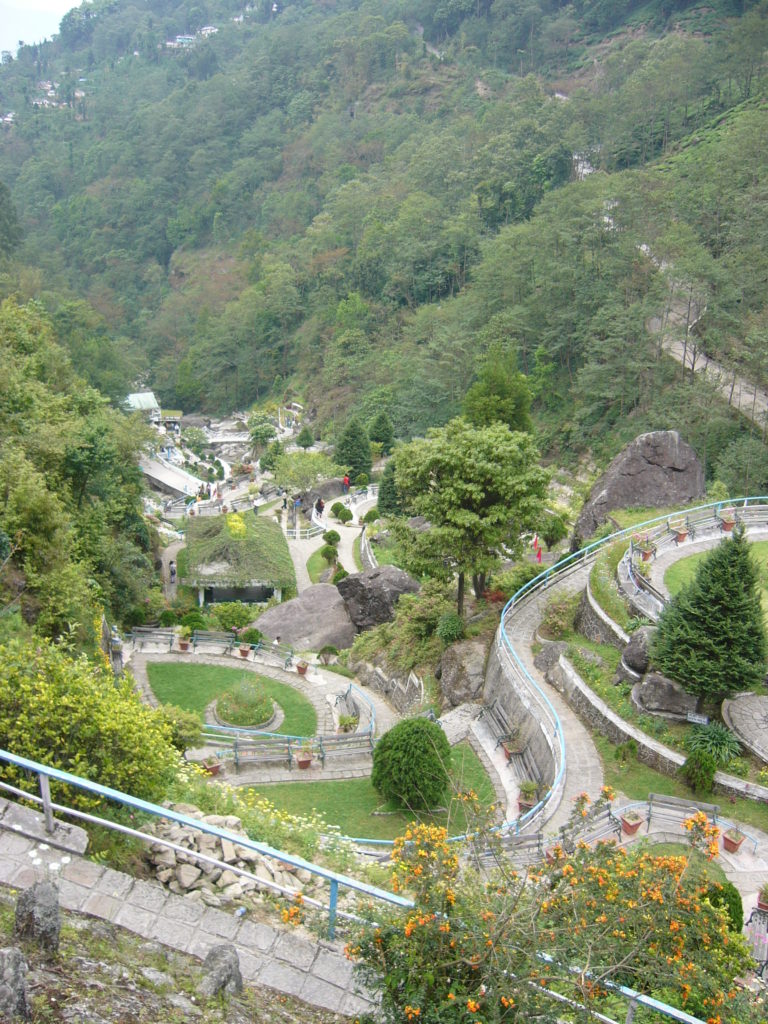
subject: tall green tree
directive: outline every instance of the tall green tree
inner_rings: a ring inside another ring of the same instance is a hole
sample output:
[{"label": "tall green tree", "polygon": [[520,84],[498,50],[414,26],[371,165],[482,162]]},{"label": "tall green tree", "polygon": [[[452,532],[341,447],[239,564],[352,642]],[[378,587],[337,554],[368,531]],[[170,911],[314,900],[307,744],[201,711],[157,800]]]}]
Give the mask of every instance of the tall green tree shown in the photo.
[{"label": "tall green tree", "polygon": [[742,528],[737,527],[731,538],[723,541],[700,563],[693,581],[679,592],[666,606],[660,618],[651,651],[652,663],[699,698],[699,703],[717,701],[735,692],[760,686],[764,678],[768,649],[759,593],[757,587],[758,575]]},{"label": "tall green tree", "polygon": [[485,360],[478,373],[478,378],[468,390],[463,403],[463,413],[466,419],[477,427],[486,426],[494,422],[503,422],[512,430],[530,431],[532,426],[530,415],[531,393],[527,380],[519,370],[516,352],[510,349],[504,350],[499,343],[494,343],[488,352]]},{"label": "tall green tree", "polygon": [[372,464],[369,437],[362,423],[356,416],[349,420],[336,444],[334,457],[337,464],[344,469],[348,469],[353,482],[361,474],[370,475]]},{"label": "tall green tree", "polygon": [[521,533],[539,522],[548,476],[538,464],[538,450],[528,434],[510,431],[506,424],[498,423],[479,428],[458,417],[442,428],[430,430],[427,437],[400,448],[395,455],[395,480],[408,512],[425,516],[431,527],[420,534],[403,527],[400,531],[412,570],[439,577],[458,575],[457,612],[463,614],[466,573],[473,574],[476,593],[484,591],[486,573],[499,562],[501,548],[519,549]]},{"label": "tall green tree", "polygon": [[395,466],[394,461],[390,459],[385,466],[379,486],[377,505],[379,513],[384,516],[390,516],[399,515],[402,511],[402,500],[398,492],[395,479]]},{"label": "tall green tree", "polygon": [[392,421],[385,409],[382,409],[377,415],[371,423],[368,429],[369,440],[379,443],[381,446],[381,454],[386,456],[390,454],[394,445],[395,436]]}]

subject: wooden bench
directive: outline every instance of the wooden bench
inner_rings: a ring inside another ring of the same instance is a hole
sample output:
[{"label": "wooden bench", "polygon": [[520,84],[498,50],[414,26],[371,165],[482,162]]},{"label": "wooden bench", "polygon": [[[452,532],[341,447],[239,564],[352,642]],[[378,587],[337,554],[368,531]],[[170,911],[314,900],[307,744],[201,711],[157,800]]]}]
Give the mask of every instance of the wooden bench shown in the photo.
[{"label": "wooden bench", "polygon": [[218,646],[224,646],[228,652],[233,648],[237,641],[237,635],[233,632],[223,632],[199,630],[194,630],[192,636],[193,650],[196,650],[199,645],[204,644],[214,644]]},{"label": "wooden bench", "polygon": [[496,740],[496,749],[506,741],[515,738],[517,731],[512,726],[508,719],[505,710],[496,698],[490,705],[483,706],[482,716],[486,719],[492,734]]},{"label": "wooden bench", "polygon": [[257,763],[278,763],[285,762],[290,769],[292,766],[294,757],[289,740],[265,739],[250,741],[235,741],[232,746],[231,751],[222,751],[220,756],[232,755],[237,772],[242,765]]},{"label": "wooden bench", "polygon": [[150,642],[168,644],[168,649],[171,649],[176,638],[176,630],[172,627],[147,627],[137,626],[132,629],[130,636],[135,648],[141,649],[145,643]]},{"label": "wooden bench", "polygon": [[540,784],[543,780],[542,775],[536,762],[528,748],[527,747],[520,752],[508,753],[508,766],[512,771],[518,782],[522,782],[526,780],[531,780]]},{"label": "wooden bench", "polygon": [[756,972],[759,977],[763,978],[768,964],[768,911],[754,907],[745,925],[745,931],[752,950],[752,954],[758,965]]},{"label": "wooden bench", "polygon": [[716,824],[720,809],[718,805],[700,802],[683,798],[651,793],[648,798],[647,832],[649,831],[651,819],[654,814],[660,817],[665,817],[671,820],[678,821],[681,815],[685,818],[702,811]]}]

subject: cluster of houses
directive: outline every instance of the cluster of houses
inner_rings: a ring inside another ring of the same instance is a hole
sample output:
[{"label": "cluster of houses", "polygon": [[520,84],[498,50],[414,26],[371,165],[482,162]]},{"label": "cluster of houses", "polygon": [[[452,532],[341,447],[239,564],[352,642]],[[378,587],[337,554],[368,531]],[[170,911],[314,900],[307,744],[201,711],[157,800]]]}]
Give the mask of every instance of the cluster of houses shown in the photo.
[{"label": "cluster of houses", "polygon": [[192,47],[196,44],[198,38],[208,38],[218,32],[218,27],[208,25],[201,28],[196,35],[188,35],[186,34],[176,35],[173,40],[166,41],[165,46],[166,49],[188,49]]}]

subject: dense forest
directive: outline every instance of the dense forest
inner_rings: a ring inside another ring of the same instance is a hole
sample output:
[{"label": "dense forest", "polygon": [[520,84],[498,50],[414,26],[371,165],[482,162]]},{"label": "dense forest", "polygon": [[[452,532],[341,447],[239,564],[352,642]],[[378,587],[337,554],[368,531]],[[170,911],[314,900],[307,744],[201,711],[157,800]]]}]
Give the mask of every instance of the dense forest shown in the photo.
[{"label": "dense forest", "polygon": [[304,400],[329,439],[351,410],[368,422],[383,407],[405,439],[456,415],[489,350],[512,352],[533,396],[532,410],[546,450],[563,460],[596,448],[600,457],[645,427],[680,426],[709,462],[745,429],[706,387],[660,356],[663,336],[647,329],[649,319],[680,303],[699,310],[690,343],[760,383],[766,379],[766,130],[764,55],[768,34],[767,2],[671,0],[448,0],[251,4],[239,0],[93,0],[68,13],[54,42],[22,48],[0,66],[0,232],[0,294],[40,301],[77,374],[116,401],[139,380],[150,383],[166,405],[218,413],[289,393]]}]

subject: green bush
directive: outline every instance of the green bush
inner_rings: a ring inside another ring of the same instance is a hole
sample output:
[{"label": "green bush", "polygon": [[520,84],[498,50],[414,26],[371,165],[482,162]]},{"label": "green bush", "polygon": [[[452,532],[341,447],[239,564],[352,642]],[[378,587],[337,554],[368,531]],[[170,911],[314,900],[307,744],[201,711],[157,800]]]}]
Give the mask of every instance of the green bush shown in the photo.
[{"label": "green bush", "polygon": [[269,720],[273,713],[273,702],[256,679],[248,677],[241,680],[219,697],[216,706],[218,717],[228,724],[245,727],[259,725]]},{"label": "green bush", "polygon": [[[161,801],[176,774],[180,762],[162,713],[143,704],[133,691],[131,679],[116,680],[110,671],[97,667],[84,658],[73,661],[65,650],[38,639],[32,644],[16,639],[0,648],[0,730],[6,750],[147,800]],[[53,799],[81,809],[91,809],[101,803],[98,798],[51,780]],[[31,792],[38,792],[38,778],[18,773],[15,768],[6,765],[1,772],[3,779]]]},{"label": "green bush", "polygon": [[169,729],[172,744],[181,754],[188,749],[201,746],[202,724],[197,714],[172,704],[161,704],[158,709]]},{"label": "green bush", "polygon": [[522,587],[541,573],[541,566],[534,563],[522,562],[509,569],[493,575],[493,587],[502,591],[507,599],[511,598]]},{"label": "green bush", "polygon": [[351,510],[346,507],[342,507],[337,516],[340,522],[345,524],[353,520],[353,514]]},{"label": "green bush", "polygon": [[741,934],[744,924],[744,915],[742,898],[737,888],[729,880],[721,883],[712,883],[706,891],[705,896],[712,906],[724,908],[728,918],[730,931]]},{"label": "green bush", "polygon": [[331,507],[331,513],[335,518],[339,518],[339,513],[345,509],[346,507],[342,502],[338,501],[333,503]]},{"label": "green bush", "polygon": [[450,612],[441,616],[437,624],[436,630],[437,634],[443,643],[447,646],[461,639],[464,635],[464,623],[462,618],[455,612]]},{"label": "green bush", "polygon": [[339,566],[334,573],[331,579],[332,584],[336,584],[345,578],[349,575],[348,571],[343,568],[344,567]]},{"label": "green bush", "polygon": [[368,524],[373,523],[379,520],[380,517],[378,509],[375,507],[368,510],[365,514],[363,518],[363,523]]},{"label": "green bush", "polygon": [[159,620],[160,626],[165,627],[171,627],[177,625],[178,618],[175,611],[171,609],[165,609],[160,613]]},{"label": "green bush", "polygon": [[321,548],[319,552],[322,558],[330,565],[332,565],[336,563],[338,556],[337,548],[331,544],[326,544]]},{"label": "green bush", "polygon": [[695,794],[706,794],[711,792],[717,767],[717,763],[714,757],[706,751],[698,750],[690,753],[681,769],[682,774],[685,780]]},{"label": "green bush", "polygon": [[339,653],[338,648],[330,644],[325,644],[318,652],[318,656],[323,663],[327,665],[332,657],[337,656]]},{"label": "green bush", "polygon": [[409,808],[431,808],[439,804],[446,794],[449,778],[450,749],[447,738],[439,725],[424,718],[412,718],[401,721],[385,734],[374,749],[371,783],[384,798]]},{"label": "green bush", "polygon": [[705,726],[694,726],[686,738],[685,745],[688,752],[706,752],[712,756],[718,768],[723,768],[741,754],[741,746],[735,735],[724,725],[718,722],[712,722]]},{"label": "green bush", "polygon": [[324,541],[328,545],[338,545],[340,542],[340,534],[335,530],[329,530],[324,532],[322,536]]},{"label": "green bush", "polygon": [[261,642],[263,638],[263,634],[255,627],[250,627],[245,629],[240,630],[238,634],[238,639],[240,643],[247,644],[257,644]]},{"label": "green bush", "polygon": [[541,622],[542,632],[549,639],[559,639],[573,629],[574,618],[579,599],[577,595],[575,602],[573,597],[553,597],[545,607]]},{"label": "green bush", "polygon": [[254,617],[253,611],[250,606],[238,601],[222,602],[215,605],[213,609],[213,615],[219,628],[226,631],[244,628]]},{"label": "green bush", "polygon": [[207,629],[207,623],[205,618],[199,610],[191,610],[184,615],[181,620],[181,625],[192,630],[203,630]]},{"label": "green bush", "polygon": [[369,481],[369,477],[367,473],[360,473],[355,477],[354,483],[356,487],[367,487]]}]

